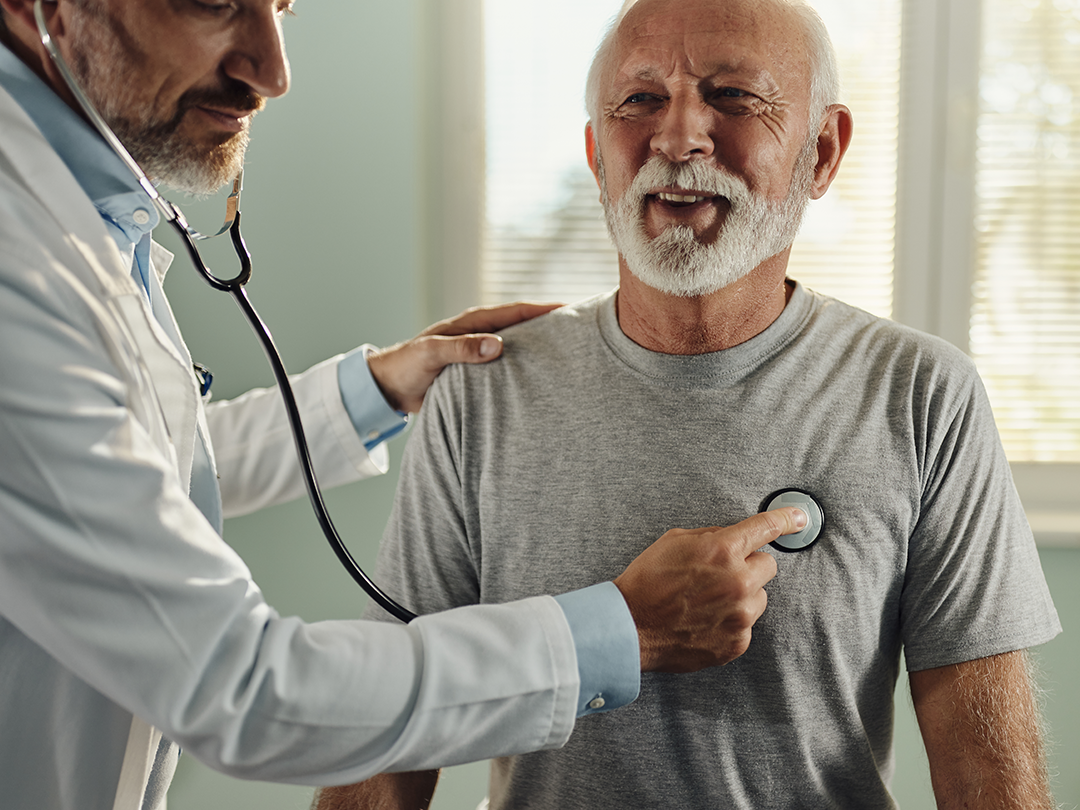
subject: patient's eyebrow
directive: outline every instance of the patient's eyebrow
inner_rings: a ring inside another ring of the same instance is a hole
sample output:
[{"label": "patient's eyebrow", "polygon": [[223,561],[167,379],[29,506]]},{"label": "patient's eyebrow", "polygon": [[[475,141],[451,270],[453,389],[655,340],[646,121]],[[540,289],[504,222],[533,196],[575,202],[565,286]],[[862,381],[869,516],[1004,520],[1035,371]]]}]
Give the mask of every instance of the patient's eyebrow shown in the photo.
[{"label": "patient's eyebrow", "polygon": [[[727,60],[707,63],[694,73],[699,83],[708,83],[717,86],[730,82],[743,85],[748,89],[772,95],[780,90],[779,84],[768,69]],[[669,72],[653,64],[646,64],[620,71],[616,76],[614,84],[616,88],[624,84],[632,84],[636,82],[663,84]]]}]

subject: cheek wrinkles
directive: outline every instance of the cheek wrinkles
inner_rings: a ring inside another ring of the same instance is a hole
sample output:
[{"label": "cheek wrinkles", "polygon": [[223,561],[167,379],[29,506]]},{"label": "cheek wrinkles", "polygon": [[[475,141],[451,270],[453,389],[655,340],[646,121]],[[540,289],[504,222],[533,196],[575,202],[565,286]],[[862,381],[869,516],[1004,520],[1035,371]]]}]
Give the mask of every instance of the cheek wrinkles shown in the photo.
[{"label": "cheek wrinkles", "polygon": [[789,103],[781,101],[766,103],[765,107],[757,114],[757,118],[771,134],[778,145],[783,145],[789,134],[789,125],[790,117],[788,113]]}]

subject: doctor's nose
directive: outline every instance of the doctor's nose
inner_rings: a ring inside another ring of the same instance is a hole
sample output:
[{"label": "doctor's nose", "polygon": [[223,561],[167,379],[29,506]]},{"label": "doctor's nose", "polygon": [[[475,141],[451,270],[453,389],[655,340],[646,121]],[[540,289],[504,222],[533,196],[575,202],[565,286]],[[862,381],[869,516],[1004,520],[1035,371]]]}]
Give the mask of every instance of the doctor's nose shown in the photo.
[{"label": "doctor's nose", "polygon": [[252,15],[249,23],[238,32],[236,44],[226,56],[223,65],[226,75],[247,85],[258,94],[268,98],[280,97],[288,91],[291,79],[291,72],[285,46],[284,35],[278,13],[271,8]]}]

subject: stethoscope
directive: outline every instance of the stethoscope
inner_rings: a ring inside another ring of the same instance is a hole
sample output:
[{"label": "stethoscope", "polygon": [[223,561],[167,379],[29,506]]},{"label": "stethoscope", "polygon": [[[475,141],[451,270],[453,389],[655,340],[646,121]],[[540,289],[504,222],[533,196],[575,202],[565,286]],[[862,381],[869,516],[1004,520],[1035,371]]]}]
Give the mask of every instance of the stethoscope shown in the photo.
[{"label": "stethoscope", "polygon": [[798,489],[782,489],[766,497],[762,503],[761,511],[768,511],[783,507],[796,507],[807,515],[807,524],[803,529],[796,533],[781,536],[774,541],[770,545],[784,552],[795,552],[807,550],[819,539],[825,523],[825,513],[817,499],[808,492]]},{"label": "stethoscope", "polygon": [[[251,277],[252,261],[240,232],[239,198],[242,187],[242,171],[238,174],[226,202],[226,220],[217,233],[205,235],[190,227],[180,209],[173,203],[163,198],[81,89],[52,39],[43,14],[43,2],[52,0],[35,0],[34,14],[41,41],[74,96],[90,121],[131,172],[164,218],[171,223],[182,240],[197,271],[212,288],[232,294],[259,340],[271,366],[285,405],[309,499],[323,532],[342,565],[377,605],[403,622],[410,622],[416,616],[384,593],[360,567],[341,540],[326,508],[313,467],[298,406],[285,368],[268,329],[248,299],[244,286]],[[222,279],[212,273],[202,260],[195,242],[223,234],[227,230],[230,234],[233,246],[240,263],[240,271],[233,279]]]}]

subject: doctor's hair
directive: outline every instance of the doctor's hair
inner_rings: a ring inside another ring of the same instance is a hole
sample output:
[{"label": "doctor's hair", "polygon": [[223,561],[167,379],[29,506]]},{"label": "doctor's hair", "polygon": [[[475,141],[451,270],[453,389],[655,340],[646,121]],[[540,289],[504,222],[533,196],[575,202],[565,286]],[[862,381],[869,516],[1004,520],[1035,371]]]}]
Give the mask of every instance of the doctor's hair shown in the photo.
[{"label": "doctor's hair", "polygon": [[0,41],[8,42],[9,30],[6,21],[5,14],[2,8],[0,8]]},{"label": "doctor's hair", "polygon": [[[756,0],[759,6],[770,3],[792,13],[799,22],[807,42],[811,63],[810,120],[814,121],[822,116],[828,106],[839,101],[840,83],[836,53],[826,26],[817,11],[805,0]],[[598,129],[601,123],[600,99],[602,74],[613,52],[617,31],[622,20],[638,0],[624,0],[621,9],[610,22],[601,39],[588,72],[585,93],[586,110],[594,129]]]}]

